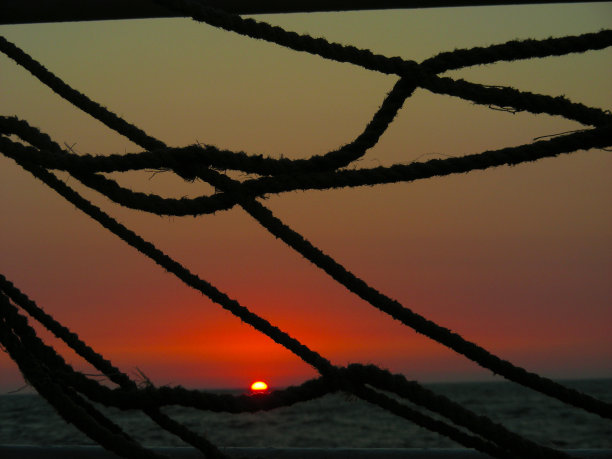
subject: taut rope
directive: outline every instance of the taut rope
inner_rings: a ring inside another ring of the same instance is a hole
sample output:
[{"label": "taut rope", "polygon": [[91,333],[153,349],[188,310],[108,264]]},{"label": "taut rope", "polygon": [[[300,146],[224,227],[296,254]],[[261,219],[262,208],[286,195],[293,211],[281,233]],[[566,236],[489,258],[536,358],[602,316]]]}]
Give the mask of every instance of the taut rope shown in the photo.
[{"label": "taut rope", "polygon": [[[0,151],[114,234],[189,285],[301,358],[319,372],[321,377],[264,397],[222,396],[176,387],[141,387],[39,307],[0,274],[0,342],[19,367],[25,378],[69,421],[107,449],[126,457],[160,457],[137,443],[85,399],[124,409],[140,409],[165,429],[202,451],[208,457],[224,457],[214,444],[163,414],[158,408],[174,404],[214,411],[240,412],[273,409],[338,391],[348,392],[467,446],[497,457],[569,457],[564,453],[532,442],[422,386],[374,366],[355,364],[339,367],[192,272],[92,204],[49,171],[64,170],[80,182],[124,206],[162,215],[199,215],[240,206],[261,225],[353,293],[395,319],[506,378],[584,410],[612,419],[612,406],[512,364],[450,330],[422,316],[370,286],[276,217],[257,198],[294,190],[325,189],[411,181],[536,160],[588,149],[612,146],[612,114],[558,97],[527,93],[508,87],[490,87],[438,75],[445,71],[480,64],[536,58],[602,49],[612,45],[612,30],[571,37],[517,41],[487,47],[443,53],[419,63],[300,35],[265,23],[226,13],[190,0],[158,0],[160,4],[213,26],[378,72],[400,77],[368,124],[355,140],[326,154],[297,160],[234,152],[207,145],[169,147],[71,87],[10,42],[0,36],[0,50],[65,99],[144,149],[141,153],[108,156],[78,155],[63,149],[46,134],[15,117],[0,116]],[[341,169],[360,158],[379,141],[407,98],[419,87],[488,106],[562,116],[588,126],[583,130],[524,145],[453,158],[367,169]],[[131,191],[101,173],[153,168],[169,170],[188,180],[201,180],[213,185],[218,192],[190,199],[173,199]],[[74,370],[55,350],[40,340],[19,308],[52,332],[118,386],[111,389]],[[234,170],[260,175],[256,178],[241,181],[230,178],[225,171]],[[443,417],[444,422],[404,403],[403,399]],[[387,395],[388,391],[400,397],[400,401]],[[16,135],[23,143],[10,139]]]}]

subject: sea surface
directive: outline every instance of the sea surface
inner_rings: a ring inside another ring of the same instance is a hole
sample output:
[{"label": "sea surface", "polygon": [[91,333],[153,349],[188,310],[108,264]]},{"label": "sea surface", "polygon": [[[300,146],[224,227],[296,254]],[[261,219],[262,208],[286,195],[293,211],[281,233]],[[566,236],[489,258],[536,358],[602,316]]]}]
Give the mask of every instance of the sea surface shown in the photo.
[{"label": "sea surface", "polygon": [[[187,408],[171,407],[163,410],[196,432],[203,433],[218,446],[337,447],[390,448],[455,448],[460,446],[451,440],[426,430],[386,412],[382,409],[345,394],[330,394],[322,398],[271,411],[251,414],[232,414],[203,412]],[[612,422],[507,382],[476,383],[451,383],[426,385],[431,389],[446,396],[472,410],[503,424],[511,430],[544,445],[565,449],[599,448],[612,449]],[[94,443],[73,426],[64,422],[44,400],[35,394],[0,395],[0,444],[59,445],[85,445]],[[145,416],[137,412],[103,409],[112,419],[143,444],[153,446],[184,446],[182,441],[160,429]],[[612,379],[565,381],[562,383],[612,403]]]}]

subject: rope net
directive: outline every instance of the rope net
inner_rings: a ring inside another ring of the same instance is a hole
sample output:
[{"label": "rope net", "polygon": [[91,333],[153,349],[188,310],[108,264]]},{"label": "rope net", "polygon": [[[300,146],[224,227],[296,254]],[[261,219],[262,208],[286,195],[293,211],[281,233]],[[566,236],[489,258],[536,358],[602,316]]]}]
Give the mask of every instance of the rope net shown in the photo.
[{"label": "rope net", "polygon": [[[267,196],[295,190],[323,190],[410,181],[532,161],[612,145],[612,113],[565,99],[525,92],[509,87],[491,87],[439,75],[444,72],[476,65],[561,55],[603,49],[612,45],[612,30],[541,40],[512,41],[483,48],[462,49],[441,53],[419,63],[302,35],[262,22],[226,13],[192,0],[158,0],[165,6],[205,24],[340,62],[348,62],[369,70],[397,76],[397,81],[363,131],[351,142],[329,153],[296,160],[241,153],[200,144],[172,148],[69,86],[15,45],[0,36],[0,50],[67,101],[144,149],[139,153],[105,156],[73,153],[24,120],[0,115],[0,151],[94,220],[185,283],[281,345],[317,370],[321,377],[261,396],[232,396],[165,386],[139,385],[38,306],[6,278],[0,274],[0,343],[17,365],[26,380],[68,421],[106,449],[124,457],[162,457],[144,447],[98,410],[91,402],[128,410],[142,410],[161,427],[201,451],[207,457],[220,458],[226,456],[201,433],[195,433],[160,411],[163,406],[178,405],[219,412],[251,412],[287,406],[338,391],[346,392],[457,442],[495,457],[570,457],[565,453],[530,441],[405,377],[371,365],[353,364],[341,368],[192,272],[84,198],[50,171],[66,171],[70,176],[122,206],[164,216],[205,215],[238,206],[276,237],[353,293],[406,326],[442,344],[498,375],[589,412],[612,420],[612,405],[523,369],[417,313],[369,285],[276,217],[260,200]],[[382,167],[348,169],[379,141],[406,100],[418,88],[502,109],[560,116],[584,124],[583,129],[526,144],[463,156]],[[127,189],[102,173],[161,168],[186,180],[207,182],[216,192],[194,198],[173,199]],[[74,369],[51,346],[40,340],[30,322],[37,321],[113,382],[110,387]],[[242,181],[231,177],[228,170],[251,174]]]}]

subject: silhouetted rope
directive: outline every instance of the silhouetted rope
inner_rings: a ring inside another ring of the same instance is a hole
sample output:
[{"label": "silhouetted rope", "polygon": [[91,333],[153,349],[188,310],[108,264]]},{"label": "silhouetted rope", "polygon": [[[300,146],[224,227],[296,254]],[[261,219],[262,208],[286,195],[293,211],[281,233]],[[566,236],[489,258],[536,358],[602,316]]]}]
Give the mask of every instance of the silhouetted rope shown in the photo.
[{"label": "silhouetted rope", "polygon": [[[612,125],[590,129],[514,147],[508,147],[476,154],[374,168],[277,175],[246,180],[235,186],[242,194],[255,197],[297,190],[326,189],[406,182],[509,165],[516,165],[541,159],[595,148],[604,148],[612,144]],[[91,172],[106,172],[144,169],[173,168],[172,156],[181,156],[185,150],[157,150],[135,154],[127,154],[126,165],[121,159],[121,155],[102,156],[78,155],[65,151],[48,137],[22,120],[0,116],[0,132],[19,135],[22,139],[30,139],[35,148],[0,138],[0,146],[7,156],[32,161],[46,168],[69,171],[79,181],[125,207],[164,215],[185,216],[212,213],[233,207],[236,202],[223,192],[208,196],[176,199],[138,192],[119,186],[115,181]]]},{"label": "silhouetted rope", "polygon": [[[54,176],[37,166],[25,163],[19,163],[24,167],[71,202],[78,208],[85,212],[130,244],[156,261],[160,265],[176,275],[189,285],[198,289],[236,314],[241,313],[241,318],[294,352],[312,365],[327,377],[338,378],[336,369],[318,355],[264,320],[251,313],[246,308],[229,299],[229,305],[219,302],[226,297],[209,284],[203,281],[169,258],[147,242],[124,227],[94,206],[86,201]],[[415,412],[409,408],[400,406],[390,399],[386,400],[384,395],[373,393],[361,385],[350,384],[355,389],[350,391],[369,401],[376,403],[382,403],[388,409],[397,414],[407,417],[418,424],[449,436],[460,443],[470,447],[476,447],[482,451],[492,453],[489,447],[485,445],[475,446],[475,440],[460,433],[454,434],[454,428],[441,426],[438,421],[427,422],[421,413]],[[499,457],[505,457],[505,454],[493,454]],[[514,448],[521,443],[512,442]],[[542,448],[536,445],[536,449]]]},{"label": "silhouetted rope", "polygon": [[[79,355],[103,374],[111,381],[131,393],[137,390],[137,384],[126,375],[79,339],[77,335],[65,327],[41,309],[2,275],[0,273],[0,292],[11,299],[57,337],[63,341]],[[163,428],[176,435],[187,443],[197,448],[209,457],[214,458],[221,458],[225,457],[220,451],[201,434],[196,434],[156,409],[148,407],[143,407],[143,411],[155,422]],[[45,350],[45,357],[39,360],[46,362],[55,361],[65,364],[64,360],[52,350]],[[24,328],[34,338],[35,333]],[[84,375],[80,375],[84,380],[89,381]],[[98,412],[94,410],[92,416],[96,416]],[[29,348],[34,349],[35,345]]]},{"label": "silhouetted rope", "polygon": [[[202,3],[190,0],[155,0],[159,3],[169,8],[189,14],[195,20],[246,36],[271,42],[298,51],[303,51],[335,61],[349,63],[371,70],[387,74],[395,74],[412,83],[436,93],[450,95],[485,105],[511,106],[519,110],[527,110],[536,113],[559,114],[566,109],[567,100],[562,97],[554,98],[517,91],[512,88],[488,88],[463,81],[437,77],[428,70],[426,66],[397,57],[388,57],[358,48],[329,42],[322,38],[314,38],[308,35],[302,35],[250,18],[244,18],[209,7]],[[499,56],[499,60],[513,60],[531,57],[540,57],[562,53],[573,52],[577,47],[570,47],[567,43],[557,42],[553,39],[537,50],[536,54],[532,51],[513,57],[518,41],[512,41],[505,45],[497,45],[496,52]],[[597,125],[604,121],[596,115],[596,110],[577,103],[577,106],[564,116],[582,123]],[[612,30],[605,30],[598,33],[582,36],[582,49],[590,42],[588,49],[601,49],[612,45]],[[492,63],[491,54],[475,47],[474,56],[466,65],[470,66],[479,63]],[[534,46],[534,40],[528,40],[526,48],[532,50]]]},{"label": "silhouetted rope", "polygon": [[[188,285],[199,290],[210,298],[277,342],[293,352],[315,368],[323,375],[334,380],[341,381],[335,367],[325,359],[296,340],[253,313],[212,286],[191,273],[179,264],[157,249],[151,244],[138,236],[85,200],[61,181],[51,174],[37,166],[19,163],[23,167],[56,191],[70,202],[106,227],[141,252],[148,256]],[[425,421],[421,414],[407,408],[405,409],[396,409],[395,412],[421,425]],[[445,429],[441,432],[438,423],[432,420],[426,427],[446,435],[452,435],[453,428]],[[366,388],[361,388],[362,392],[356,395],[371,396],[368,400],[381,399],[383,395],[374,398]],[[450,437],[462,444],[465,440],[461,434]],[[470,441],[465,446],[474,447],[474,442]],[[483,452],[491,452],[485,445]],[[389,401],[390,406],[395,406]]]},{"label": "silhouetted rope", "polygon": [[[238,186],[235,181],[211,169],[201,169],[197,174],[215,187],[224,190],[263,226],[276,237],[282,240],[351,291],[374,306],[417,331],[441,343],[481,365],[506,378],[573,405],[598,414],[604,417],[612,418],[612,406],[518,367],[490,353],[481,347],[464,339],[459,335],[424,318],[374,289],[348,271],[301,236],[280,221],[266,208],[253,199],[248,199],[241,195]],[[100,209],[88,210],[92,204],[63,195],[79,208],[100,222],[116,234],[191,286],[198,289],[225,308],[237,315],[237,306],[208,283],[199,279],[193,280],[193,275],[154,248],[149,243],[136,239],[136,235],[114,221],[112,226],[107,226],[101,221],[111,219],[106,214],[100,216]],[[242,311],[245,316],[240,317],[281,344],[285,342],[295,344],[290,337],[278,334],[279,330],[267,323],[261,323],[261,328],[255,325],[259,318],[249,317],[253,322],[244,319],[250,315]],[[320,356],[302,349],[305,353],[299,356],[321,371],[316,363]],[[266,330],[272,331],[278,338],[271,336]],[[30,140],[36,144],[38,138]],[[137,241],[136,245],[129,241]]]},{"label": "silhouetted rope", "polygon": [[[228,14],[191,0],[157,0],[161,4],[190,14],[194,19],[228,30],[341,62],[400,77],[360,135],[351,142],[328,153],[295,160],[234,152],[207,145],[171,148],[74,89],[14,45],[0,36],[0,50],[63,98],[146,150],[140,153],[107,156],[77,155],[63,149],[47,135],[15,117],[0,117],[0,151],[129,244],[183,281],[301,358],[320,372],[321,378],[262,397],[226,397],[178,388],[140,387],[35,304],[0,275],[0,341],[27,379],[67,419],[104,447],[126,457],[154,457],[83,398],[124,409],[141,409],[161,426],[201,450],[208,457],[224,457],[205,437],[195,434],[157,410],[167,404],[191,406],[212,411],[242,412],[286,406],[341,389],[465,445],[497,457],[568,457],[563,453],[538,445],[418,385],[376,367],[354,364],[342,369],[191,272],[76,193],[48,170],[65,170],[82,183],[122,205],[163,215],[197,215],[231,208],[237,203],[266,229],[358,296],[405,324],[504,377],[604,417],[612,418],[612,406],[513,365],[449,330],[421,316],[374,289],[279,220],[255,198],[294,190],[323,189],[403,182],[525,162],[591,148],[612,146],[612,114],[565,99],[529,93],[506,87],[491,87],[439,76],[443,72],[470,66],[602,49],[612,45],[612,30],[572,37],[514,41],[488,47],[442,53],[419,63],[301,35],[261,22]],[[562,116],[592,128],[528,144],[454,158],[368,169],[339,170],[363,156],[380,139],[406,100],[419,87],[492,107]],[[187,180],[202,179],[219,190],[213,195],[181,200],[134,192],[100,173],[145,169],[171,170]],[[30,314],[119,387],[112,390],[74,370],[50,347],[43,343],[10,301]],[[386,395],[381,391],[393,393],[405,400],[443,416],[470,433],[428,415]],[[261,176],[241,182],[230,178],[218,170],[237,170]],[[28,145],[8,139],[12,134]]]},{"label": "silhouetted rope", "polygon": [[40,394],[52,404],[60,416],[68,422],[73,424],[95,441],[107,449],[118,454],[123,457],[144,458],[157,458],[162,457],[146,450],[137,443],[125,437],[118,427],[109,430],[109,424],[100,422],[101,413],[94,417],[77,402],[71,389],[60,386],[55,379],[50,377],[43,365],[44,360],[40,360],[30,355],[31,351],[20,344],[24,339],[23,335],[18,337],[10,327],[24,318],[12,312],[5,295],[0,295],[0,340],[9,354],[17,364],[24,377]]},{"label": "silhouetted rope", "polygon": [[[152,245],[130,231],[84,199],[54,176],[37,166],[25,163],[19,163],[23,167],[63,196],[77,207],[95,219],[131,245],[148,256],[189,285],[196,288],[227,309],[290,350],[317,369],[322,375],[336,379],[338,378],[337,370],[328,361],[293,338],[249,311],[245,307],[230,299],[212,286],[191,273],[161,252]],[[361,385],[350,384],[355,389],[350,392],[374,403],[380,403],[385,400],[383,405],[396,414],[406,417],[416,423],[429,429],[443,434],[468,447],[475,447],[484,452],[493,453],[487,445],[480,445],[471,437],[466,437],[449,426],[445,427],[435,420],[427,421],[427,417],[407,407],[398,406],[394,401],[381,394],[375,394]],[[532,448],[538,449],[543,448],[535,444]],[[514,447],[518,447],[519,443],[513,442]],[[499,457],[505,457],[504,455],[494,454]]]},{"label": "silhouetted rope", "polygon": [[[137,390],[131,384],[128,389],[112,390],[72,369],[55,351],[37,338],[34,331],[9,303],[5,305],[4,317],[11,330],[21,338],[23,352],[17,352],[11,342],[7,347],[10,355],[21,367],[31,363],[24,354],[35,354],[34,362],[45,362],[49,375],[57,384],[81,392],[94,401],[123,409],[140,408],[146,411],[153,407],[174,404],[218,411],[240,412],[274,408],[313,398],[312,386],[318,391],[313,394],[319,396],[332,391],[343,390],[350,392],[365,400],[383,407],[428,429],[443,434],[465,446],[474,448],[498,457],[521,457],[509,454],[492,443],[462,432],[454,427],[424,414],[364,386],[364,382],[371,386],[394,392],[415,403],[434,411],[479,434],[485,433],[487,438],[518,454],[537,451],[545,457],[568,457],[563,454],[524,439],[483,417],[479,417],[457,404],[422,387],[417,382],[408,382],[400,375],[394,375],[372,366],[352,365],[346,369],[334,368],[334,372],[322,379],[310,381],[299,387],[280,392],[267,403],[268,397],[260,398],[261,403],[252,403],[253,397],[217,396],[196,391],[188,391],[182,388],[156,388],[149,386],[143,390]],[[51,320],[31,301],[4,278],[0,276],[0,290],[9,292],[11,297],[19,299],[19,304],[47,322]],[[66,329],[60,325],[63,333],[55,333],[75,350],[84,345],[73,333],[65,334]],[[95,359],[86,359],[95,365]],[[304,397],[307,385],[308,397]]]}]

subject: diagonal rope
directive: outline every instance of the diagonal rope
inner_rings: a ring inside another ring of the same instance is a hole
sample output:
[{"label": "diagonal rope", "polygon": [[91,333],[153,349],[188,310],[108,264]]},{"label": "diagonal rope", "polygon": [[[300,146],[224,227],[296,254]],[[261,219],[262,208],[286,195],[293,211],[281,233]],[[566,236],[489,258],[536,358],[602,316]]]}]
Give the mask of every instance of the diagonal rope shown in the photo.
[{"label": "diagonal rope", "polygon": [[[362,385],[353,383],[344,379],[335,367],[331,366],[325,359],[318,357],[323,364],[312,364],[322,375],[340,385],[340,387],[348,390],[367,401],[387,407],[391,407],[391,411],[396,414],[406,418],[428,429],[445,435],[463,445],[472,448],[494,455],[496,457],[507,457],[506,453],[477,438],[463,433],[450,425],[437,421],[410,408],[402,405],[390,399],[382,394],[378,394]],[[63,196],[80,209],[87,212],[92,217],[100,222],[94,212],[90,214],[95,207],[86,201],[62,182],[49,173],[33,165],[19,164],[23,167]],[[566,457],[563,453],[559,456],[556,451],[541,446],[528,441],[524,447],[526,440],[520,443],[512,442],[510,448],[518,448],[518,444],[530,451],[538,451],[542,450],[547,451],[555,457]],[[285,342],[281,344],[293,352],[297,354],[295,349],[296,345],[302,348],[308,349],[280,330],[278,334],[285,335]],[[261,327],[261,323],[263,319],[258,318],[255,314],[249,313],[251,321],[248,317],[242,319],[248,323],[253,322]],[[500,426],[502,439],[509,435],[513,435]],[[168,269],[164,262],[163,257],[169,258],[163,255],[160,265],[165,268]],[[269,330],[259,329],[267,335],[270,336]],[[8,289],[14,296],[18,296],[13,289]],[[135,246],[123,237],[115,232],[119,236],[131,245]],[[35,344],[30,343],[29,347],[34,348]],[[175,262],[171,260],[172,264],[180,266]],[[125,233],[130,231],[123,227]],[[116,222],[115,223],[119,227],[123,226]],[[154,251],[146,250],[156,255]],[[104,215],[99,209],[98,210],[100,214]],[[276,328],[271,325],[270,328]],[[111,220],[112,218],[105,216]],[[136,235],[136,239],[140,238]],[[146,254],[152,258],[150,254]],[[28,308],[32,308],[31,304]],[[239,306],[245,310],[246,308]],[[86,204],[85,209],[83,205]],[[316,354],[312,351],[309,352]]]},{"label": "diagonal rope", "polygon": [[[137,384],[111,363],[87,345],[74,333],[69,330],[40,308],[0,273],[0,292],[10,298],[29,314],[65,343],[78,354],[113,382],[131,393],[137,390]],[[184,427],[157,409],[143,406],[143,412],[159,425],[198,449],[210,458],[221,458],[225,457],[218,449],[201,434],[195,434]],[[47,358],[41,359],[47,363],[50,358],[54,358],[53,354],[58,358],[57,354],[47,351]]]},{"label": "diagonal rope", "polygon": [[[465,446],[474,448],[497,457],[513,457],[489,442],[464,433],[445,423],[434,419],[357,383],[359,379],[356,375],[369,374],[368,384],[380,387],[381,375],[386,375],[387,382],[392,375],[380,370],[372,376],[372,369],[366,370],[360,365],[353,365],[347,370],[334,368],[333,374],[324,378],[327,385],[353,393],[363,399],[387,409],[393,413],[408,419],[425,428],[443,434]],[[436,395],[414,382],[410,385],[398,375],[395,375],[395,386],[404,386],[404,394],[409,394],[407,398],[416,403],[422,405],[456,421],[460,424],[477,433],[487,433],[486,438],[492,439],[509,450],[521,453],[538,451],[548,457],[567,457],[565,454],[546,448],[524,439],[483,417],[478,417],[469,411],[445,398]],[[28,353],[38,352],[38,361],[45,361],[47,366],[52,365],[61,367],[53,372],[53,380],[68,387],[75,387],[92,399],[110,405],[114,405],[108,397],[108,390],[99,385],[97,381],[87,379],[85,376],[72,370],[56,353],[38,339],[22,317],[12,311],[12,329],[20,328],[21,338]],[[87,355],[79,347],[87,347],[77,337],[44,313],[30,300],[3,277],[0,277],[0,288],[13,299],[18,299],[21,306],[36,317],[55,334],[81,355]],[[99,364],[100,360],[104,361],[100,355],[93,358],[85,357],[100,370],[109,371]],[[130,386],[126,395],[134,402],[134,388]],[[22,356],[12,351],[11,355],[15,360],[21,362]],[[440,400],[444,400],[447,404],[440,410]],[[388,383],[382,386],[387,390],[391,389]],[[99,396],[100,392],[106,393],[104,397]],[[395,392],[401,394],[396,387]],[[163,393],[168,394],[167,388]],[[144,407],[151,407],[148,403]]]},{"label": "diagonal rope", "polygon": [[[247,309],[189,271],[134,233],[129,230],[83,198],[53,175],[36,165],[25,162],[18,162],[21,166],[52,188],[70,202],[113,232],[126,242],[154,260],[158,264],[192,287],[197,289],[219,304],[290,350],[317,369],[324,377],[338,378],[337,369],[326,360],[268,322],[252,313]],[[351,392],[365,400],[382,405],[394,413],[406,417],[416,423],[443,434],[468,447],[474,447],[482,451],[491,453],[490,448],[477,442],[471,437],[466,437],[451,427],[433,420],[429,422],[427,417],[406,407],[401,406],[382,394],[378,394],[361,385],[350,384]],[[506,443],[511,448],[516,448],[526,443],[514,441],[507,442],[503,440],[507,435],[504,431],[501,436],[502,444]],[[528,443],[527,450],[541,450],[541,446]],[[553,449],[550,454],[557,454]],[[498,453],[494,455],[501,457]]]},{"label": "diagonal rope", "polygon": [[[223,190],[232,195],[235,201],[269,231],[348,289],[377,308],[417,331],[467,357],[482,366],[513,381],[517,382],[547,395],[607,418],[612,418],[612,405],[606,403],[528,371],[494,355],[476,344],[466,340],[459,335],[426,319],[383,294],[367,284],[279,220],[266,208],[255,200],[241,195],[235,181],[211,169],[202,169],[197,173],[214,186]],[[203,291],[215,302],[219,291],[209,290],[215,297]],[[178,276],[177,271],[168,270]],[[207,290],[213,287],[207,283]],[[165,266],[156,260],[160,265]]]},{"label": "diagonal rope", "polygon": [[215,186],[234,194],[239,205],[274,236],[280,239],[349,290],[378,309],[418,332],[440,343],[484,367],[508,379],[565,402],[608,418],[612,419],[612,405],[598,400],[519,367],[506,360],[500,358],[474,343],[466,340],[458,334],[427,319],[378,291],[356,276],[273,215],[271,211],[254,199],[241,195],[233,180],[212,170],[206,170],[207,181]]},{"label": "diagonal rope", "polygon": [[[518,110],[527,110],[536,113],[559,114],[556,112],[565,111],[568,101],[563,97],[552,98],[545,96],[528,93],[523,93],[512,88],[489,88],[459,80],[434,76],[427,68],[414,61],[405,60],[399,57],[389,57],[351,46],[331,43],[322,38],[314,38],[308,35],[302,35],[262,22],[217,10],[201,2],[190,0],[155,0],[170,9],[189,14],[195,20],[245,36],[274,43],[296,51],[301,51],[339,62],[351,63],[366,69],[386,74],[395,74],[412,83],[436,93],[454,96],[480,104],[488,105],[511,106],[515,103],[519,104]],[[584,124],[597,125],[603,121],[600,110],[587,107],[576,103],[571,115],[563,115]],[[585,37],[581,35],[583,42],[590,42],[590,49],[601,49],[612,45],[612,30],[605,30]],[[527,52],[515,58],[503,49],[515,49],[518,42],[512,41],[495,49],[500,56],[500,60],[512,60],[556,54],[546,54],[542,49],[535,54]],[[472,59],[467,65],[494,62],[488,53],[479,53],[478,49],[472,54],[481,54],[479,58]],[[543,49],[554,47],[558,44],[560,53],[564,48],[573,53],[576,47],[568,47],[567,43],[551,41],[544,44]],[[529,40],[527,47],[533,48],[533,40]]]},{"label": "diagonal rope", "polygon": [[23,317],[16,315],[11,309],[6,296],[2,294],[0,298],[0,340],[12,358],[17,364],[25,379],[30,382],[40,395],[49,401],[63,419],[74,425],[103,447],[124,457],[143,458],[159,458],[164,457],[148,451],[137,443],[126,437],[121,432],[103,425],[100,421],[101,413],[94,416],[80,404],[76,395],[71,389],[61,386],[55,379],[50,377],[41,360],[32,357],[30,349],[22,345],[23,337],[18,337],[11,328],[14,323],[20,321]]},{"label": "diagonal rope", "polygon": [[[106,164],[119,169],[162,160],[162,167],[175,172],[186,179],[201,178],[222,191],[216,194],[181,202],[182,210],[218,206],[218,210],[238,204],[268,230],[347,288],[398,320],[505,377],[605,417],[612,417],[611,406],[517,367],[404,307],[371,287],[275,217],[272,212],[255,200],[259,196],[299,189],[331,188],[406,181],[528,161],[587,148],[602,148],[611,144],[610,114],[563,98],[533,94],[506,87],[488,87],[436,75],[441,72],[466,66],[600,49],[612,45],[612,30],[561,39],[515,41],[504,44],[440,54],[419,64],[296,34],[268,24],[224,13],[190,0],[158,0],[162,4],[188,12],[197,20],[254,38],[259,38],[297,50],[401,77],[364,130],[354,141],[336,150],[304,160],[282,160],[220,150],[215,147],[198,145],[181,149],[172,149],[70,87],[13,44],[0,37],[0,49],[64,98],[148,151],[125,159],[114,158]],[[94,206],[48,171],[54,161],[76,178],[111,199],[150,210],[171,204],[159,197],[133,193],[99,174],[100,157],[77,157],[64,151],[47,136],[17,119],[0,117],[0,150],[84,212],[182,280],[290,350],[319,371],[332,390],[345,390],[463,444],[500,457],[567,457],[563,454],[530,442],[460,407],[411,387],[401,375],[390,375],[379,369],[355,365],[341,369],[198,277]],[[596,128],[545,141],[463,157],[365,170],[338,171],[375,145],[416,86],[482,104],[562,116]],[[96,386],[50,354],[51,350],[32,336],[32,331],[4,302],[0,319],[2,343],[16,356],[32,378],[70,379],[83,392],[95,398],[90,389]],[[76,408],[66,415],[82,420],[101,443],[110,441],[115,427],[93,411],[79,395],[70,391],[63,393],[56,383],[39,389],[57,403]],[[443,415],[487,440],[467,434],[445,423],[431,418],[376,391],[372,387],[393,392]],[[239,182],[211,168],[253,171],[268,176]],[[122,450],[127,455],[146,454],[127,440]],[[40,367],[43,354],[55,362],[56,369]],[[33,147],[21,145],[1,136],[15,134]],[[215,449],[205,441],[201,447]],[[35,349],[39,356],[28,356]]]},{"label": "diagonal rope", "polygon": [[[322,156],[315,156],[307,160],[297,160],[266,158],[260,155],[252,158],[241,152],[237,153],[219,150],[209,145],[206,152],[201,148],[195,149],[200,158],[206,153],[228,159],[236,166],[250,159],[255,168],[245,172],[260,172],[257,168],[257,163],[265,163],[275,168],[277,172],[289,172],[296,169],[314,170],[341,167],[362,156],[366,150],[374,146],[390,124],[401,107],[405,99],[411,95],[415,87],[400,79],[387,96],[380,107],[361,134],[352,142],[336,150],[331,151]],[[0,36],[0,50],[60,96],[91,116],[138,145],[149,150],[158,150],[167,147],[164,143],[150,136],[140,129],[68,85],[17,46]],[[175,167],[181,171],[185,168],[179,164]],[[221,165],[220,167],[228,169],[233,168]],[[219,164],[211,163],[210,165],[219,167]]]},{"label": "diagonal rope", "polygon": [[[312,167],[336,168],[344,166],[361,156],[367,149],[373,146],[397,113],[404,101],[415,89],[405,77],[398,81],[361,135],[353,142],[321,156],[314,156],[306,160],[281,158],[270,158],[259,155],[251,157],[241,152],[237,153],[217,149],[212,146],[201,147],[197,146],[187,147],[195,154],[199,154],[199,159],[212,156],[222,159],[222,164],[212,159],[209,165],[223,169],[233,169],[257,173],[286,173],[292,170],[306,172]],[[149,150],[164,149],[165,145],[160,141],[149,136],[139,129],[72,88],[12,43],[0,36],[0,50],[31,73],[60,96],[135,143]],[[462,80],[456,81],[446,77],[445,81],[462,85],[468,92],[481,94],[481,104],[511,107],[515,110],[527,110],[530,104],[535,113],[559,114],[582,123],[596,126],[610,124],[612,116],[609,112],[573,103],[562,97],[556,98],[518,91],[512,88],[479,86]],[[602,49],[612,45],[612,30],[605,30],[595,34],[586,34],[571,38],[583,44],[581,48]],[[533,40],[514,41],[481,49],[481,54],[489,56],[503,48],[515,49],[525,43],[533,47]],[[549,39],[550,43],[537,56],[548,56],[571,52],[574,48],[552,46],[562,39]],[[420,67],[440,67],[439,60],[445,63],[456,53],[463,54],[469,50],[458,50],[448,53],[442,53],[433,58],[431,65],[426,59]],[[429,79],[440,79],[427,72]],[[486,62],[469,62],[465,66]],[[528,102],[535,98],[539,99],[539,103]],[[251,168],[245,169],[244,164],[252,164]],[[447,69],[443,67],[437,69],[438,73]],[[274,164],[278,164],[278,168],[270,169]],[[486,63],[497,61],[490,58]],[[529,55],[520,58],[534,57]],[[260,169],[264,164],[266,169]]]},{"label": "diagonal rope", "polygon": [[[509,147],[470,155],[366,169],[354,169],[263,177],[243,181],[237,186],[243,194],[255,197],[297,190],[320,190],[347,187],[369,186],[381,184],[407,182],[510,165],[514,165],[595,148],[604,148],[612,145],[612,124],[599,128],[589,129],[514,147]],[[0,132],[17,135],[29,139],[36,148],[18,144],[0,137],[0,146],[7,156],[33,161],[46,168],[67,171],[85,185],[99,192],[120,205],[157,214],[178,216],[207,214],[233,207],[236,202],[223,192],[192,198],[167,198],[135,191],[120,186],[115,181],[91,172],[105,172],[157,168],[172,168],[172,160],[166,161],[165,155],[155,156],[156,151],[128,155],[125,162],[117,155],[108,156],[76,155],[66,151],[45,135],[25,122],[12,117],[0,117]]]},{"label": "diagonal rope", "polygon": [[[150,243],[147,243],[89,203],[52,175],[37,166],[22,163],[21,165],[52,187],[76,206],[87,213],[128,242],[151,257],[150,251],[153,255],[152,258],[159,264],[178,275],[183,280],[190,284],[198,277],[188,273],[177,273],[176,269],[186,270],[153,247]],[[386,408],[397,414],[410,415],[412,420],[420,425],[424,422],[420,413],[414,413],[406,407],[397,406],[392,400],[386,400],[383,395],[374,393],[370,390],[359,385],[357,389],[351,389],[352,392],[364,399],[378,404],[382,403]],[[469,447],[474,447],[473,440],[467,440],[460,434],[455,435],[452,430],[438,426],[436,421],[426,425],[432,430],[441,432]],[[335,376],[334,371],[319,367],[318,369],[322,374]],[[250,322],[242,317],[248,323],[257,324],[257,317],[253,315]],[[511,447],[516,448],[518,443],[512,440]],[[488,447],[480,445],[479,449],[485,451]],[[210,297],[210,293],[198,288]],[[270,336],[269,331],[259,329]],[[285,336],[288,340],[292,340],[289,336]],[[298,342],[289,343],[294,345]],[[125,237],[126,233],[129,237]]]}]

